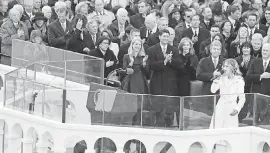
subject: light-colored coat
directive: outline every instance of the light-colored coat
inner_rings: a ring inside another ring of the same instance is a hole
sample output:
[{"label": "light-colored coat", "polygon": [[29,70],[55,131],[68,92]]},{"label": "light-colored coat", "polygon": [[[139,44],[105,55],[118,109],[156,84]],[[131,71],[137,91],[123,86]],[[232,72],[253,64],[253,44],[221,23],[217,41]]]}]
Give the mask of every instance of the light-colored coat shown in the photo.
[{"label": "light-colored coat", "polygon": [[[223,76],[219,79],[214,80],[211,86],[211,93],[216,93],[219,89],[220,91],[220,98],[215,108],[215,112],[212,118],[210,128],[223,128],[238,127],[239,125],[238,118],[238,114],[234,116],[231,116],[230,113],[232,113],[234,109],[238,111],[238,113],[239,113],[243,106],[245,102],[245,98],[244,89],[245,83],[242,77],[238,76],[233,77],[235,78],[229,79]],[[237,102],[238,99],[238,104]]]},{"label": "light-colored coat", "polygon": [[[7,56],[12,56],[12,40],[15,39],[25,40],[29,40],[28,30],[26,25],[22,22],[20,20],[18,28],[15,27],[11,19],[7,19],[6,22],[4,22],[0,29],[0,35],[2,39],[1,53]],[[18,36],[17,31],[19,29],[23,29],[24,33],[24,35],[20,37]]]}]

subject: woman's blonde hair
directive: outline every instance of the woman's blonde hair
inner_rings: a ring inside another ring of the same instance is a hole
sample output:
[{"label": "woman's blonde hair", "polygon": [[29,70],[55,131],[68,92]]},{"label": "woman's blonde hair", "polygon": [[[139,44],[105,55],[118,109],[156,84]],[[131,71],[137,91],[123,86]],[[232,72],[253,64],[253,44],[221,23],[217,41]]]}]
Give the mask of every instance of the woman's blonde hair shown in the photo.
[{"label": "woman's blonde hair", "polygon": [[183,47],[185,42],[188,42],[190,45],[190,52],[189,50],[190,55],[194,55],[195,53],[193,46],[193,44],[190,38],[186,37],[184,37],[180,42],[178,46],[178,48],[181,54],[183,54]]},{"label": "woman's blonde hair", "polygon": [[247,35],[246,41],[250,41],[249,32],[247,27],[243,26],[242,25],[239,29],[236,37],[235,40],[232,41],[232,43],[239,43],[240,39],[240,30],[244,28],[246,29],[247,33],[248,37]]},{"label": "woman's blonde hair", "polygon": [[231,65],[231,70],[233,75],[237,76],[241,76],[242,78],[242,74],[239,68],[239,66],[236,60],[231,58],[230,59],[226,59],[223,63],[223,65],[226,63],[230,65]]},{"label": "woman's blonde hair", "polygon": [[131,43],[128,49],[128,53],[130,56],[134,56],[134,52],[133,47],[134,43],[137,41],[141,43],[141,49],[139,53],[137,54],[140,56],[145,56],[146,55],[145,52],[143,45],[143,43],[141,39],[142,38],[136,37],[134,38],[133,38]]}]

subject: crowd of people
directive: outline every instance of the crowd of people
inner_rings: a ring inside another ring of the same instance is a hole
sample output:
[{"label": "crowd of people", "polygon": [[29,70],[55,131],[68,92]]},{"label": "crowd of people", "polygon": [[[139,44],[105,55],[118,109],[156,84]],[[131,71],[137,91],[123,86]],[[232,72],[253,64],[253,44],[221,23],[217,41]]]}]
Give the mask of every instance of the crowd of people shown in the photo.
[{"label": "crowd of people", "polygon": [[[132,69],[132,74],[120,76],[121,88],[132,93],[177,96],[190,96],[191,81],[198,80],[203,82],[201,94],[208,95],[220,88],[223,93],[232,93],[231,91],[247,93],[258,93],[270,95],[270,69],[269,65],[270,55],[270,0],[120,0],[43,0],[1,0],[0,7],[1,64],[11,65],[11,59],[12,39],[18,39],[83,54],[103,58],[105,62],[105,68],[104,77],[108,77],[109,73],[119,68],[126,70]],[[256,122],[264,122],[269,105],[267,101],[262,103],[258,108],[265,111],[258,111]],[[239,102],[232,114],[238,114],[243,105],[251,114],[253,110],[251,102]],[[230,90],[232,86],[239,90]],[[224,74],[229,79],[223,79]],[[218,89],[211,90],[211,86]],[[241,101],[240,96],[237,101]]]}]

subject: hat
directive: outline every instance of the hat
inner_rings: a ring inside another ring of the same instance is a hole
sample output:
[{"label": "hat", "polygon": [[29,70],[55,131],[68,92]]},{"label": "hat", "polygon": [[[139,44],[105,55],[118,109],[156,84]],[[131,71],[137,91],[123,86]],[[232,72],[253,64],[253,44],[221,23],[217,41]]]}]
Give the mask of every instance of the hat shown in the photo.
[{"label": "hat", "polygon": [[40,30],[33,30],[30,35],[30,41],[33,42],[33,40],[36,36],[40,36],[42,39],[42,34]]},{"label": "hat", "polygon": [[44,20],[46,23],[47,19],[42,12],[36,12],[34,15],[33,20],[32,18],[32,22],[35,22],[37,20]]},{"label": "hat", "polygon": [[102,36],[98,38],[96,42],[96,46],[99,46],[104,40],[108,40],[110,44],[111,42],[110,38],[109,38],[105,36]]},{"label": "hat", "polygon": [[179,12],[181,16],[182,12],[181,14],[182,11],[178,8],[174,8],[170,13],[169,15],[171,15],[176,12]]}]

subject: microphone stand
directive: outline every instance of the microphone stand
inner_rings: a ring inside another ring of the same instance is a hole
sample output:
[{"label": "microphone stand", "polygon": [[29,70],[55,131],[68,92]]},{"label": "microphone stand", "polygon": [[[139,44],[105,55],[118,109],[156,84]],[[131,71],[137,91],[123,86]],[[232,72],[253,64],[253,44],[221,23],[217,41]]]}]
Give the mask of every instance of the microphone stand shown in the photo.
[{"label": "microphone stand", "polygon": [[[115,73],[116,72],[122,70],[121,68],[117,69],[116,69],[110,72],[107,77],[105,81],[106,81],[105,85],[107,86],[108,85],[109,77]],[[121,85],[121,83],[120,81],[117,82],[120,82],[119,84]]]}]

